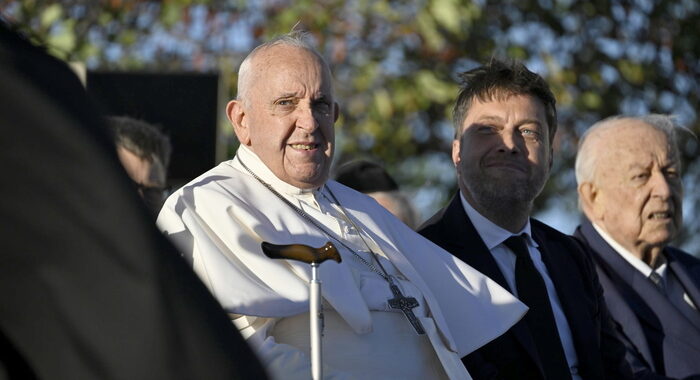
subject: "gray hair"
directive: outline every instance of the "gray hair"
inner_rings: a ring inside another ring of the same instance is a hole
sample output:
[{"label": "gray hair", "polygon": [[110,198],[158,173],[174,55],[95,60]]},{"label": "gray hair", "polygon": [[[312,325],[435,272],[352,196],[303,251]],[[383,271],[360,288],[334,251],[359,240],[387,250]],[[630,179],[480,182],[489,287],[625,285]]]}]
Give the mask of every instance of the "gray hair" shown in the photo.
[{"label": "gray hair", "polygon": [[258,46],[250,52],[240,65],[238,73],[237,88],[237,99],[247,104],[247,93],[250,88],[254,78],[252,70],[253,60],[260,52],[276,46],[286,46],[300,48],[312,53],[317,56],[326,67],[329,67],[322,56],[309,41],[309,33],[304,31],[291,31],[293,32],[278,36]]},{"label": "gray hair", "polygon": [[643,116],[630,116],[618,115],[609,117],[594,124],[587,130],[580,139],[578,145],[578,149],[575,164],[575,172],[577,184],[581,184],[585,182],[591,182],[595,179],[598,155],[594,151],[593,144],[588,143],[591,135],[610,129],[614,128],[619,125],[618,121],[627,120],[634,120],[645,123],[666,135],[673,153],[676,157],[679,153],[677,141],[677,131],[680,129],[688,131],[688,129],[677,124],[674,117],[670,115],[658,114],[651,114]]}]

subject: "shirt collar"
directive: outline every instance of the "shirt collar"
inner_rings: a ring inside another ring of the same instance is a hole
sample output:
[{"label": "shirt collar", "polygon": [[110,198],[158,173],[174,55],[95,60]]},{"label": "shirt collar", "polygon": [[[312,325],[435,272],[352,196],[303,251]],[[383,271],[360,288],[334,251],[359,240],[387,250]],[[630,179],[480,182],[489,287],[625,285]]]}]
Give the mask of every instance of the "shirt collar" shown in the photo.
[{"label": "shirt collar", "polygon": [[293,196],[300,196],[303,198],[307,196],[315,198],[320,188],[308,189],[301,189],[285,182],[278,178],[252,150],[245,145],[241,144],[237,150],[236,157],[233,161],[233,165],[245,173],[249,173],[240,164],[241,162],[263,181],[271,185],[278,192]]},{"label": "shirt collar", "polygon": [[652,268],[647,264],[617,242],[600,227],[591,221],[592,226],[605,241],[622,257],[631,265],[646,277],[649,277],[652,272],[656,272],[663,277],[665,277],[666,267],[666,262],[663,256],[659,258],[664,260],[662,264],[655,269]]},{"label": "shirt collar", "polygon": [[528,237],[526,240],[531,247],[538,247],[538,244],[532,239],[530,219],[528,219],[525,226],[517,233],[513,233],[497,225],[482,215],[472,207],[460,191],[460,197],[462,205],[467,215],[487,247],[490,251],[510,237],[524,234]]}]

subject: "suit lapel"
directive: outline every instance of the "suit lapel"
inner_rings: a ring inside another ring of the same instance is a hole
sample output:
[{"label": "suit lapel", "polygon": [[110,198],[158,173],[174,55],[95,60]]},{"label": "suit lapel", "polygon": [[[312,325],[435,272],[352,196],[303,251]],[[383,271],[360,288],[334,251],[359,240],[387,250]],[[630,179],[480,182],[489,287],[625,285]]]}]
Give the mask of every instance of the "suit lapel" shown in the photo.
[{"label": "suit lapel", "polygon": [[631,267],[619,261],[620,257],[597,232],[589,221],[585,220],[577,231],[577,236],[584,240],[589,246],[599,269],[599,279],[605,291],[605,296],[608,303],[608,308],[623,330],[625,334],[642,356],[651,369],[656,367],[644,329],[640,323],[640,318],[644,320],[650,328],[661,331],[661,326],[658,318],[640,296],[634,291],[629,282],[632,276]]},{"label": "suit lapel", "polygon": [[671,250],[667,249],[665,253],[669,266],[676,277],[679,280],[689,297],[696,307],[700,308],[700,288],[698,285],[689,274],[690,273],[697,268],[687,267],[683,265]]},{"label": "suit lapel", "polygon": [[638,293],[643,296],[649,308],[656,313],[663,322],[662,331],[667,337],[672,336],[676,339],[687,342],[694,346],[700,339],[700,334],[697,329],[664,295],[660,293],[650,281],[638,271],[633,272],[632,288]]},{"label": "suit lapel", "polygon": [[466,214],[462,206],[459,193],[453,197],[450,203],[444,211],[443,226],[443,235],[448,246],[448,251],[451,252],[460,259],[496,282],[505,289],[511,290],[490,252]]},{"label": "suit lapel", "polygon": [[[464,209],[458,192],[444,211],[444,215],[441,223],[444,228],[442,229],[447,251],[451,252],[460,259],[499,284],[505,289],[512,291],[491,253],[479,235]],[[523,319],[514,325],[510,330],[543,374],[543,372],[533,339]]]},{"label": "suit lapel", "polygon": [[[685,292],[694,304],[697,306],[700,293],[691,278],[687,274],[685,269],[674,254],[668,250],[666,250],[667,261],[672,273],[676,277],[683,287]],[[692,317],[695,321],[686,321],[695,328],[684,327],[683,325],[679,326],[679,330],[675,330],[686,340],[690,342],[700,342],[700,329],[697,328],[700,317],[700,313],[696,312]],[[681,316],[681,312],[679,312],[675,305],[672,305],[677,315]],[[685,322],[688,318],[684,315],[683,315]]]},{"label": "suit lapel", "polygon": [[[582,234],[598,257],[599,264],[606,268],[606,272],[610,274],[611,278],[617,278],[614,282],[618,284],[618,288],[624,298],[638,317],[644,319],[646,323],[655,329],[661,331],[662,328],[655,313],[641,296],[648,292],[659,293],[651,283],[626,261],[599,235],[590,222],[585,222],[581,228]],[[641,290],[646,293],[640,293],[638,288],[641,280],[645,282]],[[635,282],[639,285],[634,286]]]}]

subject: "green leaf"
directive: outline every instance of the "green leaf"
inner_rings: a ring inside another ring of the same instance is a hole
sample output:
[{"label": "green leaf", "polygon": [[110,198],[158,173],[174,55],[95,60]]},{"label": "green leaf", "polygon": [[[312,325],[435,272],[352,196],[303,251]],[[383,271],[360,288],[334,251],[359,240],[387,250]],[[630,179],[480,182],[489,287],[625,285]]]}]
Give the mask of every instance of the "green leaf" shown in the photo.
[{"label": "green leaf", "polygon": [[80,59],[84,61],[90,58],[99,56],[100,51],[100,47],[99,47],[93,43],[86,43],[81,46],[79,53],[78,51],[79,60]]},{"label": "green leaf", "polygon": [[49,28],[52,24],[62,17],[63,11],[61,4],[55,3],[44,9],[41,13],[40,19],[40,23],[41,27],[45,29]]},{"label": "green leaf", "polygon": [[602,102],[601,96],[598,94],[590,91],[586,91],[581,96],[581,100],[584,106],[589,109],[593,109],[593,110],[597,109],[601,106]]},{"label": "green leaf", "polygon": [[526,59],[528,55],[526,51],[523,47],[512,45],[514,46],[509,46],[507,50],[508,55],[513,58],[521,61]]},{"label": "green leaf", "polygon": [[455,0],[434,0],[430,7],[431,12],[434,17],[435,21],[449,31],[456,34],[459,33],[461,12]]},{"label": "green leaf", "polygon": [[73,27],[72,22],[64,22],[57,32],[48,36],[47,42],[49,46],[59,52],[58,56],[65,59],[70,52],[72,52],[76,45],[76,38]]},{"label": "green leaf", "polygon": [[393,113],[393,109],[391,97],[386,89],[380,89],[374,93],[374,103],[377,110],[380,116],[384,118],[389,118]]},{"label": "green leaf", "polygon": [[182,16],[182,13],[184,10],[180,3],[172,2],[166,2],[162,5],[161,16],[161,22],[167,27],[171,27],[181,20]]},{"label": "green leaf", "polygon": [[118,42],[126,47],[127,47],[134,44],[137,40],[138,36],[137,32],[134,30],[125,30],[125,31],[121,33],[118,37]]},{"label": "green leaf", "polygon": [[451,101],[457,93],[456,85],[450,83],[444,82],[437,78],[433,72],[428,70],[421,70],[416,75],[416,82],[423,93],[425,93],[428,98],[435,102],[442,103],[446,103]]},{"label": "green leaf", "polygon": [[421,34],[425,40],[428,46],[434,51],[438,51],[442,49],[445,43],[444,39],[437,30],[437,27],[433,18],[429,13],[423,11],[418,14],[417,19],[418,28]]},{"label": "green leaf", "polygon": [[621,60],[618,64],[619,71],[625,79],[629,82],[633,84],[642,84],[644,81],[644,71],[641,65],[627,60]]},{"label": "green leaf", "polygon": [[378,75],[378,67],[376,63],[370,62],[362,67],[358,68],[358,73],[355,77],[353,83],[356,90],[360,92],[365,91],[371,87],[375,82],[375,80]]}]

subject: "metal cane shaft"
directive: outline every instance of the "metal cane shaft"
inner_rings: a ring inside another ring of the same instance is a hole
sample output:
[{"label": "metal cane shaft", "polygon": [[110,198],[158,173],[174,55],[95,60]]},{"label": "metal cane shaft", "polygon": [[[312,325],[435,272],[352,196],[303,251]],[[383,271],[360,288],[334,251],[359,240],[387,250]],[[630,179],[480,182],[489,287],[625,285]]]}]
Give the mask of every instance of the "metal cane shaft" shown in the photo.
[{"label": "metal cane shaft", "polygon": [[323,376],[322,371],[322,341],[323,319],[321,288],[321,282],[318,277],[318,268],[320,264],[329,259],[333,260],[339,263],[343,260],[334,245],[330,241],[320,248],[315,248],[300,244],[277,245],[266,242],[261,242],[261,248],[264,254],[269,257],[275,259],[282,259],[295,260],[307,263],[311,265],[311,280],[309,284],[310,324],[311,372],[312,380],[322,380]]},{"label": "metal cane shaft", "polygon": [[318,278],[318,263],[311,263],[312,278],[310,282],[310,338],[311,354],[312,380],[320,380],[323,378],[322,369],[322,329],[323,317],[321,303],[321,282]]}]

